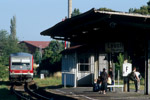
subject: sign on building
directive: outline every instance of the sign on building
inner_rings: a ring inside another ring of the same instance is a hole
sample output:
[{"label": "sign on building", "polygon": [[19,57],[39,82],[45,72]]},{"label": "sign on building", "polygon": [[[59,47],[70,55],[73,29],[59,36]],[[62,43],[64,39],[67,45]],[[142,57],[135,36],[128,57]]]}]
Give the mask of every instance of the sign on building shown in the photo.
[{"label": "sign on building", "polygon": [[107,42],[109,43],[105,43],[105,51],[108,52],[112,52],[113,53],[114,52],[119,53],[120,52],[124,52],[124,47],[123,43],[119,42]]},{"label": "sign on building", "polygon": [[123,66],[123,76],[128,76],[128,73],[129,75],[132,71],[132,64],[130,63],[124,63]]}]

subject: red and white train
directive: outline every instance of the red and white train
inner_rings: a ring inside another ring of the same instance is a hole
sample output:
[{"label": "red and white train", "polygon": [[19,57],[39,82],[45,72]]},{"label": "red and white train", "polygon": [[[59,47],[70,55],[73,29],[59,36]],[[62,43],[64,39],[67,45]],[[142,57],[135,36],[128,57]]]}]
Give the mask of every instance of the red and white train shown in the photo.
[{"label": "red and white train", "polygon": [[33,78],[33,72],[34,74],[33,68],[33,64],[34,62],[32,54],[20,52],[21,53],[14,53],[10,55],[9,68],[9,80],[13,82],[17,81],[22,82],[28,82],[32,80]]}]

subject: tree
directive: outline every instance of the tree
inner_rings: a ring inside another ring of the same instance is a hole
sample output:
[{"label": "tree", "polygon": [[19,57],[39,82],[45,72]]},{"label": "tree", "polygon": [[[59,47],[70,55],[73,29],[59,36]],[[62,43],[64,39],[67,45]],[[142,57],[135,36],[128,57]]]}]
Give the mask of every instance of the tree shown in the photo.
[{"label": "tree", "polygon": [[119,53],[119,55],[117,57],[118,62],[116,64],[115,62],[116,69],[115,67],[116,73],[119,69],[120,71],[120,75],[122,78],[122,69],[123,71],[122,67],[124,62],[124,55],[121,53]]},{"label": "tree", "polygon": [[64,44],[62,42],[56,41],[51,41],[50,45],[44,50],[44,55],[43,53],[42,61],[40,65],[40,70],[43,69],[49,70],[52,74],[53,73],[57,71],[60,71],[61,69],[61,58],[63,56],[59,53],[63,50],[64,50]]},{"label": "tree", "polygon": [[4,78],[8,78],[9,74],[8,76],[9,73],[8,72],[8,67],[4,66],[5,65],[0,64],[0,81],[2,81],[6,79]]},{"label": "tree", "polygon": [[150,6],[150,0],[147,2],[147,5]]},{"label": "tree", "polygon": [[11,22],[10,30],[11,34],[12,35],[10,35],[12,39],[16,39],[16,16],[13,16],[13,17],[10,22]]},{"label": "tree", "polygon": [[129,9],[129,13],[133,13],[146,14],[150,14],[150,0],[147,2],[147,5],[141,6],[139,9],[135,8],[134,9],[132,8]]},{"label": "tree", "polygon": [[105,8],[99,8],[100,11],[114,11],[114,10],[107,8],[103,7]]},{"label": "tree", "polygon": [[75,8],[73,12],[72,13],[71,17],[77,16],[78,15],[82,13],[78,10],[80,9]]},{"label": "tree", "polygon": [[25,52],[23,51],[27,52],[27,47],[24,46],[26,45],[20,45],[18,44],[18,40],[16,39],[11,38],[11,37],[6,30],[0,30],[0,63],[3,65],[8,65],[9,61],[9,59],[8,59],[10,54],[12,53],[21,52]]},{"label": "tree", "polygon": [[41,59],[42,59],[40,51],[37,49],[36,50],[33,56],[34,56],[34,62],[37,64],[39,64]]}]

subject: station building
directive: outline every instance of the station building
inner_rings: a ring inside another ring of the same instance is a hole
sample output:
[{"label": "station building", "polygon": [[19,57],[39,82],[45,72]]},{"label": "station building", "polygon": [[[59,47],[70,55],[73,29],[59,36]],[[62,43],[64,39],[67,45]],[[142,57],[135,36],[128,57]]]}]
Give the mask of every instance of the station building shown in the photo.
[{"label": "station building", "polygon": [[115,12],[101,11],[94,9],[90,10],[77,16],[70,18],[58,23],[52,27],[42,32],[41,31],[41,35],[45,35],[50,36],[55,39],[63,40],[68,41],[76,45],[70,48],[69,48],[62,52],[63,56],[62,63],[62,80],[63,84],[70,85],[75,87],[81,85],[88,85],[93,84],[94,79],[98,77],[103,68],[109,69],[110,67],[115,68],[112,62],[115,62],[116,56],[119,53],[123,53],[126,59],[132,59],[133,66],[138,66],[143,73],[144,71],[145,83],[145,94],[150,94],[150,62],[149,64],[150,52],[150,16],[147,15],[133,14],[121,12]]}]

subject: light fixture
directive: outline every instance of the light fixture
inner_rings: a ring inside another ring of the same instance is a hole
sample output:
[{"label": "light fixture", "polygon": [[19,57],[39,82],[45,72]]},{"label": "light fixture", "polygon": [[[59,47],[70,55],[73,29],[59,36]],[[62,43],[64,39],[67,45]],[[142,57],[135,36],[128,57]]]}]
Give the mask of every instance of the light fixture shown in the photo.
[{"label": "light fixture", "polygon": [[88,31],[82,31],[83,35],[84,34],[88,33]]},{"label": "light fixture", "polygon": [[100,29],[101,28],[93,28],[94,31],[96,31]]}]

